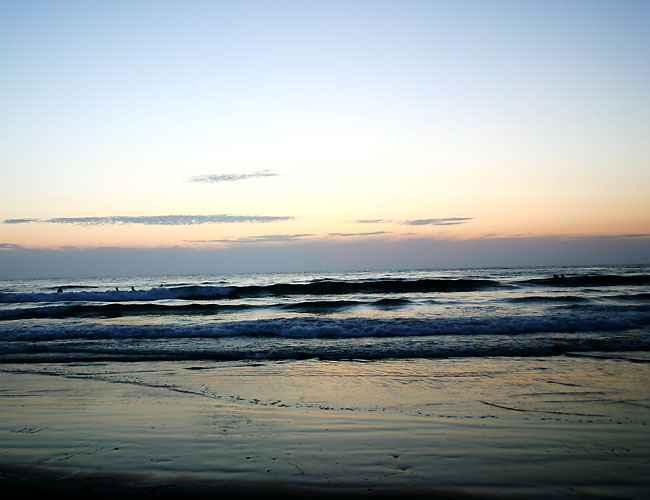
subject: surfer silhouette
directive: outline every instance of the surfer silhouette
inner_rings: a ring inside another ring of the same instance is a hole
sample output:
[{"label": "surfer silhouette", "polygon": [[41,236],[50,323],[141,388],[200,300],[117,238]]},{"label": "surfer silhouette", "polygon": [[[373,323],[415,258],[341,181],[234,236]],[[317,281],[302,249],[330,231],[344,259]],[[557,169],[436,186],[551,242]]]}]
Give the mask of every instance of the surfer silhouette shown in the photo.
[{"label": "surfer silhouette", "polygon": [[57,290],[57,293],[63,293],[63,290],[60,286]]}]

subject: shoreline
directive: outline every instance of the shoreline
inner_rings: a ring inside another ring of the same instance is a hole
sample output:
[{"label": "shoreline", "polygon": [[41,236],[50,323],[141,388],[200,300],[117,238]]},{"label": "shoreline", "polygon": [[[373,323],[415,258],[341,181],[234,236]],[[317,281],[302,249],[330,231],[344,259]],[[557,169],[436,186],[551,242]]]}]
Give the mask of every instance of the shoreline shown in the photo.
[{"label": "shoreline", "polygon": [[331,363],[312,360],[276,363],[153,362],[1,366],[0,410],[1,414],[0,483],[4,489],[39,495],[89,491],[106,496],[150,494],[160,498],[182,494],[190,497],[258,495],[273,498],[307,494],[316,498],[359,498],[369,495],[448,498],[503,497],[546,498],[572,496],[642,499],[650,487],[646,473],[650,460],[650,388],[650,366],[647,353],[635,353],[627,359],[611,358],[498,358]]},{"label": "shoreline", "polygon": [[442,500],[476,500],[494,498],[490,495],[471,494],[460,489],[443,488],[366,486],[352,485],[303,485],[281,480],[253,481],[213,481],[193,478],[186,475],[171,476],[157,479],[141,474],[124,472],[116,473],[85,473],[77,472],[62,474],[61,470],[0,465],[0,482],[4,494],[27,495],[31,498],[75,498],[90,495],[95,499],[124,498],[155,498],[159,499],[184,498],[202,499],[215,498],[245,498],[290,499],[296,498],[333,499],[393,498],[415,499],[434,498]]}]

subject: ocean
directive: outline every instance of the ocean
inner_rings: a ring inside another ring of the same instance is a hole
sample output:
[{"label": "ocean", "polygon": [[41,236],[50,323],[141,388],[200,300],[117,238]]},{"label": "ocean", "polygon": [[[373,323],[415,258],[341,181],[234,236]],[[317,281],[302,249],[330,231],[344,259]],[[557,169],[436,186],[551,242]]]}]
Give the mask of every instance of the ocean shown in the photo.
[{"label": "ocean", "polygon": [[161,498],[230,496],[240,498],[393,498],[648,498],[650,447],[650,265],[631,266],[545,267],[436,270],[162,276],[124,278],[1,280],[0,284],[0,488],[17,496],[101,494],[98,498],[133,498],[148,494]]},{"label": "ocean", "polygon": [[650,350],[650,265],[555,267],[539,267],[433,270],[162,276],[124,278],[0,280],[0,363],[52,363],[118,361],[123,362],[200,360],[216,362],[253,360],[278,361],[314,359],[327,361],[507,357],[617,354]]}]

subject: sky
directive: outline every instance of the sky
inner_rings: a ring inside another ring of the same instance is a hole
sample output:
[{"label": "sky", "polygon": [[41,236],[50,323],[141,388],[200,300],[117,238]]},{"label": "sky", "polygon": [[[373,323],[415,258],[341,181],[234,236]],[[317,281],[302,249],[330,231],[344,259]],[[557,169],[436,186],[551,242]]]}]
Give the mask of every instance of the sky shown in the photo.
[{"label": "sky", "polygon": [[642,0],[452,1],[107,1],[0,1],[0,278],[123,273],[292,270],[650,262],[650,2]]}]

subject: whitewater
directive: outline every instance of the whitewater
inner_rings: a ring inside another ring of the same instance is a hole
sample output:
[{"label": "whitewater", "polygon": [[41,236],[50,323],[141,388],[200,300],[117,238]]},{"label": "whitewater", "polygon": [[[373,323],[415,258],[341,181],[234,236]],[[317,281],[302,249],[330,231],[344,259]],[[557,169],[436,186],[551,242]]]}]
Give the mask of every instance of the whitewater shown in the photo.
[{"label": "whitewater", "polygon": [[296,360],[301,359],[348,360],[432,359],[501,356],[592,355],[650,350],[650,265],[616,266],[509,268],[438,270],[164,276],[121,278],[14,280],[0,281],[0,363],[186,360]]}]

